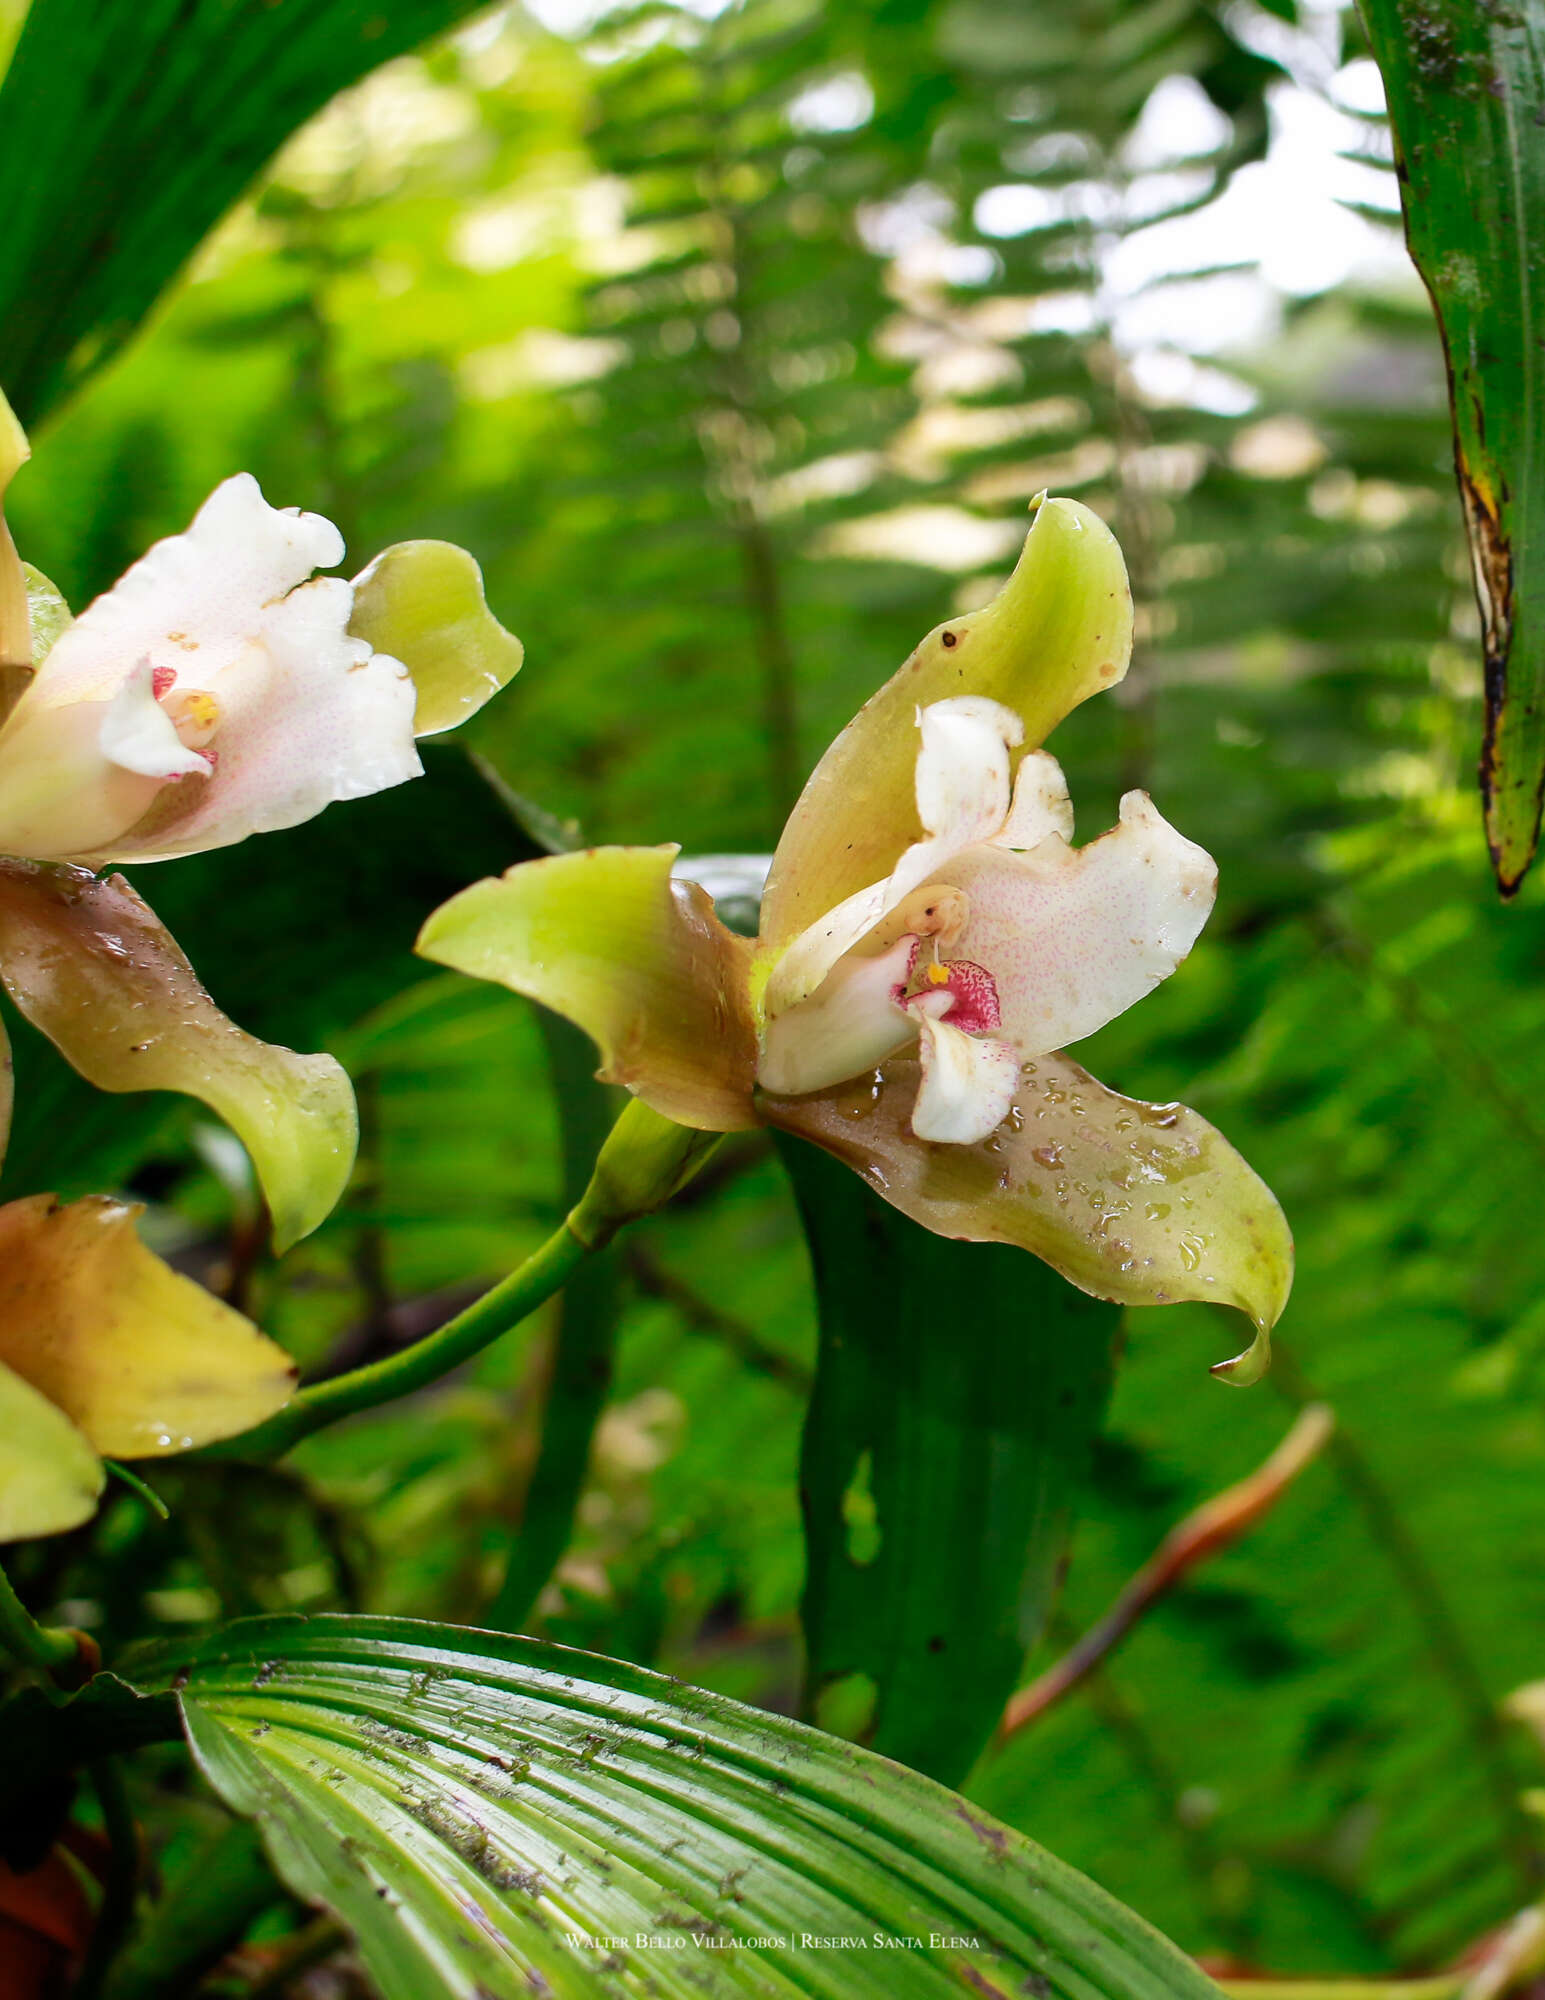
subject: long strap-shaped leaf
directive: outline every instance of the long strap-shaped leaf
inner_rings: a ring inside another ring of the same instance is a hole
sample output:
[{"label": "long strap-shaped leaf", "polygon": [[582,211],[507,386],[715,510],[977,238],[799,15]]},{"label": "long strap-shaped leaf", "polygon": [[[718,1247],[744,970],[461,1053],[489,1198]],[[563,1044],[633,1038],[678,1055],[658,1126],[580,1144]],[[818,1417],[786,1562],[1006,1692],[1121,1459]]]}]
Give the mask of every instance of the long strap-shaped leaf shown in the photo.
[{"label": "long strap-shaped leaf", "polygon": [[1363,0],[1363,11],[1389,100],[1410,250],[1434,300],[1448,361],[1457,469],[1482,613],[1486,684],[1486,726],[1480,769],[1488,837],[1499,886],[1510,896],[1518,887],[1537,847],[1545,782],[1545,143],[1545,4],[1478,5],[1475,0]]},{"label": "long strap-shaped leaf", "polygon": [[1217,2000],[1211,1982],[1145,1923],[1036,1845],[927,1779],[850,1744],[621,1662],[498,1635],[395,1619],[285,1617],[247,1621],[142,1665],[137,1680],[175,1681],[192,1745],[206,1774],[230,1807],[258,1820],[276,1867],[298,1895],[328,1904],[351,1929],[384,2000],[530,2000],[530,1995],[815,1996],[925,2000],[1034,1994],[1048,2000]]},{"label": "long strap-shaped leaf", "polygon": [[818,1370],[803,1439],[801,1482],[807,1557],[803,1618],[812,1691],[855,1674],[874,1686],[874,1711],[862,1740],[948,1783],[960,1782],[990,1736],[1050,1612],[1090,1454],[1108,1400],[1121,1308],[1080,1294],[1048,1265],[1008,1245],[964,1243],[933,1235],[883,1203],[846,1165],[791,1139],[779,1148],[797,1193],[814,1269],[821,1335]]},{"label": "long strap-shaped leaf", "polygon": [[340,89],[473,11],[477,0],[34,0],[0,95],[0,380],[22,420],[31,422],[127,338],[196,246],[286,138]]}]

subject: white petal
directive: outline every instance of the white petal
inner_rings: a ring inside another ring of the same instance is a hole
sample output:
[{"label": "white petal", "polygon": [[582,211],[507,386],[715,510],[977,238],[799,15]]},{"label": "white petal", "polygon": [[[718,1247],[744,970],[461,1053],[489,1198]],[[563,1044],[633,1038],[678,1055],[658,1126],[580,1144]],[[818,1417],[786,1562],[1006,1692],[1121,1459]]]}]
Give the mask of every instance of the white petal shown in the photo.
[{"label": "white petal", "polygon": [[342,578],[316,578],[267,608],[256,622],[254,640],[221,680],[215,775],[206,783],[166,788],[148,817],[107,850],[80,857],[96,865],[147,861],[229,845],[250,835],[300,824],[336,800],[364,796],[412,778],[422,769],[413,740],[415,690],[405,667],[347,634],[353,591]]},{"label": "white petal", "polygon": [[916,795],[920,819],[929,835],[968,839],[985,839],[1003,823],[1009,804],[1009,749],[1022,742],[1024,730],[1020,717],[1003,705],[980,696],[962,696],[932,704],[918,712],[922,743],[916,769]]},{"label": "white petal", "polygon": [[102,740],[110,702],[90,700],[52,709],[19,705],[0,730],[0,852],[45,861],[69,859],[84,849],[114,840],[141,819],[165,788],[163,781],[134,772],[104,756]]},{"label": "white petal", "polygon": [[853,894],[796,938],[774,967],[765,991],[764,1005],[769,1021],[812,996],[834,966],[886,913],[888,882],[881,881]]},{"label": "white petal", "polygon": [[[207,759],[188,752],[175,768],[213,774],[150,790],[131,813],[77,813],[72,833],[59,810],[46,817],[7,794],[8,744],[0,741],[0,845],[13,851],[90,863],[144,861],[226,845],[251,833],[296,825],[336,799],[361,796],[416,775],[421,768],[413,744],[414,689],[403,667],[347,633],[353,590],[342,578],[309,579],[314,568],[339,562],[344,546],[336,528],[320,516],[270,508],[248,474],[217,487],[186,533],[160,542],[60,637],[6,727],[12,745],[33,739],[58,761],[52,738],[61,728],[74,740],[78,717],[101,725],[101,708],[148,666],[173,671],[178,688],[214,694],[220,722]],[[116,765],[164,772],[168,764],[145,734],[157,728],[140,701],[128,696],[107,730]]]},{"label": "white petal", "polygon": [[183,745],[170,718],[154,697],[152,664],[147,660],[140,663],[104,708],[98,741],[104,758],[122,769],[152,778],[210,774],[209,760]]},{"label": "white petal", "polygon": [[780,1095],[796,1095],[819,1090],[871,1070],[912,1040],[917,1023],[892,999],[893,990],[905,979],[912,952],[912,941],[906,938],[879,957],[852,957],[836,968],[814,996],[768,1020],[758,1070],[758,1084]]},{"label": "white petal", "polygon": [[90,605],[51,649],[25,699],[45,705],[111,697],[142,660],[174,671],[182,684],[216,692],[225,669],[242,658],[266,610],[319,569],[338,564],[345,550],[337,529],[322,516],[268,507],[253,476],[240,473],[215,489],[185,533],[159,541],[106,593]]},{"label": "white petal", "polygon": [[1020,1060],[1012,1048],[993,1038],[972,1036],[927,1012],[919,1011],[921,1082],[911,1118],[912,1131],[920,1140],[972,1146],[989,1136],[1006,1117],[1020,1080]]},{"label": "white petal", "polygon": [[1014,711],[983,697],[961,696],[934,703],[918,712],[921,740],[915,779],[918,814],[928,837],[906,848],[890,877],[853,894],[802,933],[777,962],[766,988],[765,1005],[770,1018],[813,995],[832,967],[892,909],[962,849],[995,836],[1005,819],[1010,801],[1009,748],[1022,741],[1023,725]]},{"label": "white petal", "polygon": [[969,898],[969,917],[951,955],[984,965],[996,983],[1002,1014],[1001,1032],[1024,1058],[1051,1052],[1092,1033],[1152,990],[1187,954],[1210,914],[1217,883],[1212,858],[1169,826],[1144,793],[1130,792],[1122,799],[1119,826],[1081,850],[1072,850],[1054,834],[1025,854],[987,843],[951,860],[947,879]]},{"label": "white petal", "polygon": [[1074,812],[1066,780],[1058,761],[1043,749],[1027,753],[1017,769],[1012,806],[1002,827],[993,837],[994,843],[1018,850],[1029,850],[1053,833],[1066,842],[1071,842],[1074,830]]}]

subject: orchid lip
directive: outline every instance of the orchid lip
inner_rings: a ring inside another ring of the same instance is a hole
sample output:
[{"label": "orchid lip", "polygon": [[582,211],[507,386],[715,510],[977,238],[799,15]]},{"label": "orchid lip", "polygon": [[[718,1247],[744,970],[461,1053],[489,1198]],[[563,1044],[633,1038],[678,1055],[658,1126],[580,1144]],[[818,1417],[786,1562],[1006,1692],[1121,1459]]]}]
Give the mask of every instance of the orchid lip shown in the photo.
[{"label": "orchid lip", "polygon": [[[950,1021],[951,1025],[969,1034],[995,1030],[1001,1025],[1002,1013],[996,980],[988,969],[972,961],[934,958],[919,965],[924,941],[919,939],[913,949],[906,982],[896,991],[897,1002],[911,1012]],[[909,994],[906,989],[920,979],[922,985]]]}]

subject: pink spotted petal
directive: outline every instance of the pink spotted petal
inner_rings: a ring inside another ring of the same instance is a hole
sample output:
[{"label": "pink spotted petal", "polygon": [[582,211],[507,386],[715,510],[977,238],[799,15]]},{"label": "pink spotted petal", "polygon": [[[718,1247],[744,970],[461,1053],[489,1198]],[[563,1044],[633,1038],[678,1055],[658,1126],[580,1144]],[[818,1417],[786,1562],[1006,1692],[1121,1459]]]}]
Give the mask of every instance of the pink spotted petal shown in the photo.
[{"label": "pink spotted petal", "polygon": [[1134,1004],[1168,976],[1188,953],[1212,909],[1217,873],[1210,856],[1170,827],[1143,793],[1124,797],[1118,827],[1078,851],[1051,835],[1026,854],[988,843],[974,848],[949,863],[947,879],[969,899],[969,917],[954,947],[962,957],[991,969],[1001,1007],[1003,1036],[1028,1058],[1082,1039]]},{"label": "pink spotted petal", "polygon": [[924,985],[908,1004],[915,1009],[942,996],[948,1003],[943,1009],[930,1005],[925,1008],[937,1018],[947,1018],[953,1026],[971,1034],[998,1028],[1002,1017],[996,983],[985,967],[966,960],[943,961],[939,968],[945,976],[940,982],[930,978],[927,968],[931,962],[927,941],[919,939],[912,947],[908,978],[915,983],[920,960],[924,960]]}]

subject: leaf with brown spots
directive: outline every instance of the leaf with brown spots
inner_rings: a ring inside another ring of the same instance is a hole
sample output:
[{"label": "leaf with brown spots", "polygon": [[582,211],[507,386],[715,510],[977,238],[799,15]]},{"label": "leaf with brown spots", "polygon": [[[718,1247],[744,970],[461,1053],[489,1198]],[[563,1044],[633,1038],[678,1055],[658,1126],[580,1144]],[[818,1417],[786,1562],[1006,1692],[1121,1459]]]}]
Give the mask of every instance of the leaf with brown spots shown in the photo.
[{"label": "leaf with brown spots", "polygon": [[1501,893],[1512,896],[1531,863],[1538,842],[1545,785],[1545,431],[1539,411],[1545,372],[1545,149],[1540,142],[1545,112],[1545,18],[1537,6],[1474,5],[1472,0],[1366,0],[1363,14],[1386,87],[1410,251],[1432,297],[1448,365],[1457,473],[1482,623],[1486,712],[1480,771],[1488,843]]}]

